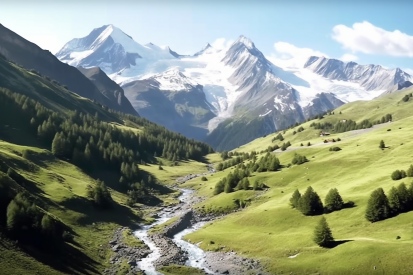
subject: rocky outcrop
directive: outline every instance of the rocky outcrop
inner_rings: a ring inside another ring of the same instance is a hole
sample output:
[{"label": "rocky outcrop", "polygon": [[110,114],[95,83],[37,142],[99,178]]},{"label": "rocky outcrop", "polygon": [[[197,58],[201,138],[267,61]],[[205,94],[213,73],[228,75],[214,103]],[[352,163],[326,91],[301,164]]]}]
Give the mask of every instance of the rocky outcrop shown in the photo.
[{"label": "rocky outcrop", "polygon": [[111,267],[104,270],[103,274],[114,275],[118,274],[119,269],[122,263],[126,260],[130,267],[128,275],[136,274],[141,271],[137,266],[137,262],[146,257],[152,252],[147,246],[141,247],[130,247],[123,242],[123,237],[124,231],[129,230],[128,226],[116,230],[112,239],[109,244],[113,252],[114,252],[110,259]]}]

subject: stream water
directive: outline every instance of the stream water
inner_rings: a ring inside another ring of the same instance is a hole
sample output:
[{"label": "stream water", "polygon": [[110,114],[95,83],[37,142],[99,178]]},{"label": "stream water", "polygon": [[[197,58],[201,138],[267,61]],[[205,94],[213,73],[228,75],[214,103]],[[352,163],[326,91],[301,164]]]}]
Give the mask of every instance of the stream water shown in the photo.
[{"label": "stream water", "polygon": [[[144,242],[151,249],[152,253],[137,263],[139,268],[144,271],[148,275],[159,275],[163,274],[155,270],[154,263],[161,256],[159,248],[148,238],[148,230],[157,225],[161,224],[178,215],[177,213],[173,212],[162,211],[158,219],[150,225],[142,225],[140,229],[135,231],[134,235]],[[210,274],[214,273],[205,267],[205,252],[197,246],[183,240],[182,237],[201,228],[206,223],[202,222],[203,223],[198,223],[193,226],[178,233],[172,239],[180,248],[188,253],[188,258],[189,258],[185,264],[192,267],[203,269]],[[180,189],[183,193],[177,198],[184,203],[187,203],[191,196],[194,190],[184,189]]]}]

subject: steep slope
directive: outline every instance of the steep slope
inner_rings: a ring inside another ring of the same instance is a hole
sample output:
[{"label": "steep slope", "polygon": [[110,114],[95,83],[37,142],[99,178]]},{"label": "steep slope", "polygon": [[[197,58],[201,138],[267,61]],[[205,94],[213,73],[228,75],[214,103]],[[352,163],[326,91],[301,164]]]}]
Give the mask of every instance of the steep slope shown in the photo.
[{"label": "steep slope", "polygon": [[134,115],[138,115],[138,114],[124,94],[124,90],[117,84],[113,81],[98,67],[94,67],[86,69],[82,67],[78,67],[78,70],[90,80],[99,90],[104,96],[111,100],[111,102],[115,102],[122,107],[122,111],[126,113]]},{"label": "steep slope", "polygon": [[413,79],[410,75],[398,68],[394,69],[386,69],[379,65],[360,65],[354,62],[348,62],[346,63],[342,61],[334,59],[330,59],[323,57],[311,56],[305,64],[304,67],[319,75],[329,79],[357,83],[368,91],[377,90],[386,90],[392,87],[393,85]]},{"label": "steep slope", "polygon": [[28,69],[33,69],[41,74],[58,81],[60,83],[67,86],[69,90],[73,91],[82,96],[98,102],[113,109],[120,111],[124,111],[123,106],[119,105],[117,101],[113,101],[101,93],[97,87],[75,68],[61,62],[47,50],[43,50],[36,45],[28,41],[6,28],[0,24],[0,53],[9,60],[19,64]]},{"label": "steep slope", "polygon": [[68,42],[64,46],[56,55],[60,60],[73,66],[92,67],[99,67],[108,74],[117,73],[135,66],[140,66],[145,62],[161,59],[175,59],[177,54],[168,48],[162,48],[150,43],[146,45],[142,45],[134,41],[133,39],[118,28],[112,25],[107,25],[94,29],[88,36],[81,38],[76,38]]},{"label": "steep slope", "polygon": [[[194,243],[200,243],[201,249],[231,251],[254,258],[261,263],[266,265],[270,274],[292,273],[297,274],[374,274],[380,271],[386,273],[411,274],[409,259],[413,256],[410,246],[413,242],[410,226],[413,215],[412,211],[401,213],[385,220],[372,223],[366,220],[365,215],[370,194],[378,188],[382,188],[390,200],[390,188],[399,186],[403,181],[410,190],[410,178],[395,181],[389,176],[397,169],[407,169],[411,164],[411,157],[407,152],[413,151],[413,142],[410,137],[413,130],[412,101],[402,102],[402,98],[412,92],[412,87],[402,91],[370,101],[359,101],[346,104],[334,110],[333,114],[301,124],[304,130],[297,132],[299,127],[293,127],[285,132],[281,131],[256,140],[233,151],[249,153],[253,150],[260,152],[275,144],[279,145],[290,140],[292,149],[283,152],[278,150],[274,153],[284,166],[278,171],[268,172],[250,172],[249,182],[264,183],[267,187],[263,191],[245,190],[237,190],[227,193],[213,194],[216,184],[230,174],[235,175],[235,169],[228,168],[203,182],[199,179],[189,181],[183,186],[197,189],[197,195],[209,198],[197,206],[198,211],[217,213],[227,212],[227,216],[184,237]],[[303,194],[310,185],[324,203],[330,189],[337,188],[345,203],[354,202],[339,211],[312,216],[305,216],[298,210],[291,207],[290,199],[296,189]],[[316,123],[336,123],[348,118],[360,122],[365,119],[376,120],[389,113],[393,115],[393,121],[371,128],[331,135],[329,139],[342,139],[335,143],[323,143],[324,138],[319,136],[320,129],[315,129],[309,125]],[[336,242],[330,247],[322,249],[313,242],[314,230],[323,215],[326,218]],[[292,165],[295,154],[306,156],[309,162],[299,165]],[[382,139],[388,147],[383,150],[378,147]],[[273,139],[280,133],[285,137],[283,141]],[[260,164],[260,160],[265,154],[258,154],[256,163]],[[333,147],[340,147],[341,151],[329,151]],[[255,160],[244,160],[246,166]],[[313,146],[300,146],[310,141]],[[227,161],[236,161],[235,155]]]},{"label": "steep slope", "polygon": [[413,83],[410,81],[407,81],[399,83],[396,84],[392,87],[387,90],[383,93],[380,95],[384,95],[389,94],[403,90],[412,86],[413,86]]},{"label": "steep slope", "polygon": [[200,140],[206,136],[207,132],[208,121],[214,117],[213,108],[206,100],[202,85],[196,83],[188,78],[176,68],[172,68],[160,74],[158,74],[147,79],[134,81],[124,85],[125,93],[131,101],[135,109],[143,116],[156,123],[163,125],[169,129],[183,134],[186,136]]},{"label": "steep slope", "polygon": [[[317,94],[308,105],[302,105],[299,93],[288,83],[284,79],[296,85],[307,86],[306,82],[293,74],[273,65],[264,56],[255,46],[253,42],[244,36],[240,36],[229,49],[222,61],[227,66],[234,68],[234,71],[228,80],[239,88],[240,94],[233,106],[235,116],[229,119],[227,123],[222,123],[207,137],[206,141],[219,150],[232,149],[248,142],[260,136],[269,134],[277,130],[286,128],[293,124],[302,122],[311,115],[333,109],[344,103],[336,98],[333,94]],[[249,135],[242,135],[243,124],[248,124]]]}]

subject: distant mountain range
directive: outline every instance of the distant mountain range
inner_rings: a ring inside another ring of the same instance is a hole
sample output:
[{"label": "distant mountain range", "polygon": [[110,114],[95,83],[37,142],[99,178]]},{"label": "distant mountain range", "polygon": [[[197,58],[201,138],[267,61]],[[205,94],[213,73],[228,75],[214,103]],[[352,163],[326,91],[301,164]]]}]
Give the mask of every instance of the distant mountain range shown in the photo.
[{"label": "distant mountain range", "polygon": [[[222,50],[216,49],[209,44],[193,55],[181,55],[166,46],[157,46],[152,43],[141,45],[114,25],[107,25],[93,30],[87,37],[71,39],[55,56],[61,61],[76,67],[84,84],[82,89],[58,74],[54,77],[81,95],[103,102],[112,108],[131,113],[132,109],[148,119],[161,124],[172,130],[193,138],[206,141],[218,150],[231,149],[248,142],[256,138],[290,126],[354,100],[369,100],[387,92],[395,92],[413,78],[401,69],[388,70],[378,65],[364,65],[321,57],[310,56],[302,68],[290,68],[277,66],[268,60],[249,38],[241,36],[227,49]],[[37,66],[28,63],[29,68]]]}]

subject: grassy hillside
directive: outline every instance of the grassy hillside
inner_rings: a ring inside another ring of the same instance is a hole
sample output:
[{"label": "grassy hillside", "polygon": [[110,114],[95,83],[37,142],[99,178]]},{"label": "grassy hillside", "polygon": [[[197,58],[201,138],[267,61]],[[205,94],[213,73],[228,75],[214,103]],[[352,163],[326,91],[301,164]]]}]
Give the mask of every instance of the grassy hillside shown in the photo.
[{"label": "grassy hillside", "polygon": [[[385,220],[373,223],[366,220],[365,213],[368,199],[372,191],[379,187],[383,188],[388,196],[391,187],[404,182],[409,185],[413,178],[407,178],[397,181],[392,180],[390,176],[395,169],[407,169],[413,162],[413,142],[410,137],[413,130],[413,117],[409,112],[412,102],[398,102],[411,90],[386,96],[370,102],[357,102],[345,105],[334,111],[335,115],[327,116],[322,121],[335,121],[337,117],[359,121],[366,119],[378,119],[390,112],[393,116],[393,122],[379,125],[373,129],[342,133],[332,136],[342,138],[340,142],[301,147],[300,143],[319,143],[323,141],[318,135],[319,131],[308,126],[313,122],[303,124],[305,131],[292,135],[293,129],[288,130],[284,135],[284,142],[291,141],[292,147],[297,146],[296,150],[275,153],[284,166],[280,171],[272,172],[253,173],[250,182],[258,180],[269,186],[268,191],[239,191],[213,196],[213,190],[216,183],[234,169],[230,168],[208,177],[208,182],[195,179],[184,185],[196,188],[200,194],[211,198],[198,205],[199,209],[221,212],[238,209],[237,199],[247,201],[247,207],[220,220],[207,225],[202,229],[185,237],[195,243],[202,242],[200,246],[208,250],[233,250],[244,256],[259,258],[273,274],[377,274],[412,274],[411,264],[413,237],[412,224],[413,212],[407,212]],[[289,205],[289,200],[296,188],[303,194],[308,186],[312,186],[323,201],[330,188],[337,188],[345,202],[352,200],[356,206],[324,215],[337,242],[335,247],[328,249],[317,246],[313,241],[313,231],[321,216],[305,216]],[[282,144],[278,140],[272,143],[273,134],[236,149],[243,152],[265,150],[269,145]],[[306,156],[309,162],[287,168],[287,164],[292,162],[295,152]],[[380,140],[384,140],[388,149],[379,149]],[[337,152],[329,151],[332,146],[339,146],[342,150]]]},{"label": "grassy hillside", "polygon": [[[173,203],[177,194],[161,183],[171,184],[177,176],[205,170],[205,165],[194,160],[202,160],[212,149],[205,144],[187,139],[145,119],[111,111],[99,104],[71,92],[56,82],[0,58],[0,269],[2,274],[27,274],[28,270],[38,274],[98,274],[109,265],[109,259],[113,252],[108,244],[117,228],[124,226],[133,226],[145,220],[151,213],[143,207]],[[132,237],[123,237],[126,243],[135,242]],[[107,186],[111,199],[104,193]],[[158,168],[161,163],[165,167],[162,171]],[[104,180],[103,187],[96,179]]]}]

